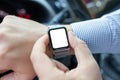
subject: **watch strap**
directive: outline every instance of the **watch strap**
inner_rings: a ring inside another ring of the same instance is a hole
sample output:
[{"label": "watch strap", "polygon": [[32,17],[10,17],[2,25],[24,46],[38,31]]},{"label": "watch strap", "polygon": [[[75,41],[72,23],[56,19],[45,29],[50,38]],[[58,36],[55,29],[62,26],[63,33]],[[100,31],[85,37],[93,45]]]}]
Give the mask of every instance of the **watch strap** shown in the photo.
[{"label": "watch strap", "polygon": [[69,52],[69,48],[65,49],[56,51],[54,51],[54,58],[57,59],[62,58],[67,56]]}]

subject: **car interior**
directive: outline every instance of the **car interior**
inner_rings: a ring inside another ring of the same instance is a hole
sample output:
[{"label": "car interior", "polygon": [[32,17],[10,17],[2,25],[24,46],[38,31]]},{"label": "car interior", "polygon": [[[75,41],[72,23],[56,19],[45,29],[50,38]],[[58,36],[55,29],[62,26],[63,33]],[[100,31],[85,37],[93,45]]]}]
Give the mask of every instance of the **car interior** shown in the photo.
[{"label": "car interior", "polygon": [[[0,22],[2,22],[3,18],[7,15],[13,15],[28,19],[30,19],[41,23],[46,25],[63,24],[69,24],[75,22],[98,18],[105,14],[109,13],[120,8],[120,0],[0,0]],[[115,66],[119,64],[120,64],[120,62],[116,57],[120,56],[118,55],[114,55],[111,53],[107,54],[97,53],[98,54],[94,53],[93,54],[94,57],[98,63],[100,67],[103,78],[103,80],[120,80],[120,70],[120,66],[118,67]],[[58,60],[63,63],[71,69],[75,68],[77,66],[77,62],[74,55],[70,55],[72,56],[69,56],[59,59]],[[0,77],[4,76],[14,71],[10,70],[6,72],[1,74],[0,73]],[[38,80],[37,76],[32,80]],[[117,64],[112,64],[115,63]]]}]

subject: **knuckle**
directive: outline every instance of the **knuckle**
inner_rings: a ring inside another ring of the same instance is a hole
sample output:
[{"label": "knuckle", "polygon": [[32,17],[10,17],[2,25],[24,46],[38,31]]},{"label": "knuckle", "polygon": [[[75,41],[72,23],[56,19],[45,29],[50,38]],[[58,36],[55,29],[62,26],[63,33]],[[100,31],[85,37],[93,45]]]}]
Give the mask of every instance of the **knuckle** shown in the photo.
[{"label": "knuckle", "polygon": [[7,43],[5,39],[3,38],[1,39],[0,37],[0,58],[5,56],[5,54],[6,56],[8,52],[9,54],[11,50],[11,46]]},{"label": "knuckle", "polygon": [[6,20],[8,20],[15,17],[16,16],[10,15],[8,15],[4,17],[3,21]]},{"label": "knuckle", "polygon": [[0,34],[4,34],[12,30],[10,25],[5,24],[1,24],[0,27]]},{"label": "knuckle", "polygon": [[1,24],[8,24],[12,22],[12,20],[13,22],[16,17],[12,15],[8,15],[6,16],[5,16]]},{"label": "knuckle", "polygon": [[8,28],[4,28],[0,29],[0,39],[1,39],[6,36],[6,35],[9,30]]},{"label": "knuckle", "polygon": [[0,58],[4,58],[5,56],[8,52],[8,48],[0,48]]},{"label": "knuckle", "polygon": [[7,35],[7,31],[6,33],[7,30],[0,30],[0,42],[4,40]]}]

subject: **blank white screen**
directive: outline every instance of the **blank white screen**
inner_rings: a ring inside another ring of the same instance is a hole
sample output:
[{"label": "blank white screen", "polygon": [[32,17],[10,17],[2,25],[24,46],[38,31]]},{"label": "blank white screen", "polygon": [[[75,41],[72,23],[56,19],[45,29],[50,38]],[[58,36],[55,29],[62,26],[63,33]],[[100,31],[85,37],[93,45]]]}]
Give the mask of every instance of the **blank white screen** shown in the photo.
[{"label": "blank white screen", "polygon": [[67,36],[66,35],[65,29],[56,29],[58,30],[54,30],[50,31],[51,37],[53,48],[59,48],[68,46]]}]

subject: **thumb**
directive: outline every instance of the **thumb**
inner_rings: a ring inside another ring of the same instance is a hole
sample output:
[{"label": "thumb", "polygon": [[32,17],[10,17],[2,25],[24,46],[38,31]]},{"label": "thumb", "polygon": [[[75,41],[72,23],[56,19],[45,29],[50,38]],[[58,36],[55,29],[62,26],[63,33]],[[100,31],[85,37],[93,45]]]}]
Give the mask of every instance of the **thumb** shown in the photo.
[{"label": "thumb", "polygon": [[91,53],[85,42],[79,39],[74,35],[72,31],[69,31],[68,35],[69,33],[69,41],[71,46],[74,50],[76,58],[77,58],[78,64],[82,64],[83,62],[83,64],[87,62],[88,59],[90,59],[90,57],[93,58]]}]

